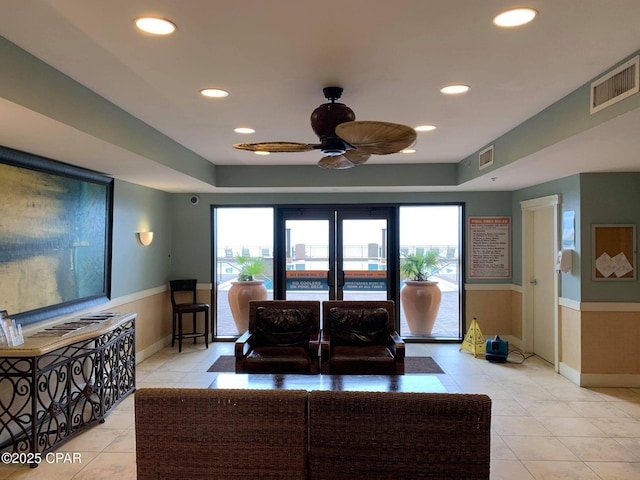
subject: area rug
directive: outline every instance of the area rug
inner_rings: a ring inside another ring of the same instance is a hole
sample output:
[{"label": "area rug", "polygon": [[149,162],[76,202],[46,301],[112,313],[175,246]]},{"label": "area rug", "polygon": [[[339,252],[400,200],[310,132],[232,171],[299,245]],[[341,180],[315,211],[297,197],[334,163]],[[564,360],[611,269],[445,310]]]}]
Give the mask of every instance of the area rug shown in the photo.
[{"label": "area rug", "polygon": [[[414,373],[429,374],[440,374],[444,373],[440,367],[432,357],[422,356],[411,357],[407,356],[405,359],[405,373],[408,374]],[[220,355],[207,371],[210,372],[235,372],[235,358],[231,355]]]}]

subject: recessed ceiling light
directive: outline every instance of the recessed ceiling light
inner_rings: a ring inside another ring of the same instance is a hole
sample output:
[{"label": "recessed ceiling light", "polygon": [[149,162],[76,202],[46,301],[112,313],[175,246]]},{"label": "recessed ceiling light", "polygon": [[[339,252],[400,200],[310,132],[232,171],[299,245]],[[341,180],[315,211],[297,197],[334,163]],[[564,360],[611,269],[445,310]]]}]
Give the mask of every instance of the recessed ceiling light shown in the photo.
[{"label": "recessed ceiling light", "polygon": [[251,128],[247,127],[239,127],[234,129],[234,132],[242,134],[250,134],[255,133],[255,130]]},{"label": "recessed ceiling light", "polygon": [[520,26],[530,22],[536,17],[538,12],[534,9],[530,8],[518,8],[516,9],[508,10],[496,16],[493,21],[495,25],[503,27],[511,27]]},{"label": "recessed ceiling light", "polygon": [[140,17],[135,20],[135,25],[142,31],[156,35],[167,35],[172,33],[176,30],[176,26],[170,21],[165,19],[152,17]]},{"label": "recessed ceiling light", "polygon": [[437,127],[434,125],[428,124],[424,124],[426,125],[420,125],[414,128],[418,132],[426,132],[435,130]]},{"label": "recessed ceiling light", "polygon": [[466,85],[460,84],[452,84],[454,85],[449,85],[444,87],[440,89],[440,92],[444,94],[448,94],[453,95],[465,93],[469,91],[470,87]]},{"label": "recessed ceiling light", "polygon": [[417,150],[410,148],[406,148],[408,149],[401,150],[401,153],[408,154],[415,153],[416,151]]},{"label": "recessed ceiling light", "polygon": [[254,153],[257,155],[270,155],[270,152],[266,151],[255,151]]},{"label": "recessed ceiling light", "polygon": [[221,89],[215,88],[206,88],[200,91],[200,93],[204,96],[211,98],[220,98],[227,97],[230,93],[226,91]]}]

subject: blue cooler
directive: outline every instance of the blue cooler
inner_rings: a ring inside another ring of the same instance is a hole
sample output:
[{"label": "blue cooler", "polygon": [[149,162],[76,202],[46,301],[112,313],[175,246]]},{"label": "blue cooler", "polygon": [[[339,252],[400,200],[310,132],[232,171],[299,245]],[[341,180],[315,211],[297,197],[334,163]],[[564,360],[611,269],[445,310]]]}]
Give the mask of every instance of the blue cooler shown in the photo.
[{"label": "blue cooler", "polygon": [[486,340],[485,351],[485,359],[491,362],[503,363],[507,361],[508,353],[508,342],[499,338],[497,335],[494,339],[490,339]]}]

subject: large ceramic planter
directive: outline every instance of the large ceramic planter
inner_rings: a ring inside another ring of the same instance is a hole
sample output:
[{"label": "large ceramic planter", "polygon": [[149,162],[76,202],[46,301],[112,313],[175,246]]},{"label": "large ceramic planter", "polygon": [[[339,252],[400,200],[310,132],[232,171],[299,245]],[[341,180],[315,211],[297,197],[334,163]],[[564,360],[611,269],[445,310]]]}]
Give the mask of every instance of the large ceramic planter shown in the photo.
[{"label": "large ceramic planter", "polygon": [[441,301],[441,291],[437,282],[425,281],[405,281],[405,284],[401,291],[401,302],[410,332],[415,335],[430,335],[432,331],[438,312]]},{"label": "large ceramic planter", "polygon": [[267,300],[267,291],[262,280],[259,281],[241,281],[231,282],[231,286],[228,292],[228,299],[233,318],[238,332],[242,334],[248,329],[249,319],[249,301],[254,300]]}]

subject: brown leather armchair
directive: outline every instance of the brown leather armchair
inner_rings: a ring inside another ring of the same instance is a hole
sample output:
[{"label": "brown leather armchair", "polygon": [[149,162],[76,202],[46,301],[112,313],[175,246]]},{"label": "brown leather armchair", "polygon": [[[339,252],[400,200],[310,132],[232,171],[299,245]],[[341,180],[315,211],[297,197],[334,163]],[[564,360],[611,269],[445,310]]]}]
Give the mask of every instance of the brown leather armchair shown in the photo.
[{"label": "brown leather armchair", "polygon": [[322,306],[323,314],[323,328],[321,338],[321,370],[323,374],[383,374],[400,375],[404,373],[405,344],[395,330],[395,306],[393,301],[325,301]]},{"label": "brown leather armchair", "polygon": [[235,343],[236,373],[288,373],[319,374],[320,301],[310,301],[266,300],[268,301],[250,301],[249,306],[249,328]]}]

